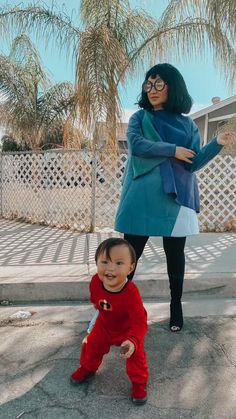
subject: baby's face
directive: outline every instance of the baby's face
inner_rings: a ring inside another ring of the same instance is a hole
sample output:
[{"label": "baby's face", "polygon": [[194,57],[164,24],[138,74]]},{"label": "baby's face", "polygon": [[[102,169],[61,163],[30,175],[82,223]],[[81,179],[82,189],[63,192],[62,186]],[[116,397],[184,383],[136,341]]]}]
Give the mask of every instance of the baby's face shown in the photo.
[{"label": "baby's face", "polygon": [[121,244],[123,245],[117,245],[110,249],[110,256],[108,257],[105,252],[100,254],[97,259],[97,269],[98,275],[100,279],[103,283],[105,288],[109,290],[114,291],[118,290],[122,285],[126,279],[128,274],[132,272],[134,268],[134,263],[132,263],[131,255],[128,246]]}]

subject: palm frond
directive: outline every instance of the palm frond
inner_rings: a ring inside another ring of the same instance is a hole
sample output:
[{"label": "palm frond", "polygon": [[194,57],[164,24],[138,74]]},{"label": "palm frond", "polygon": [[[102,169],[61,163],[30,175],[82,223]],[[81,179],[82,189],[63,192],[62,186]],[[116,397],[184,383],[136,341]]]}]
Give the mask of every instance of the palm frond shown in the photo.
[{"label": "palm frond", "polygon": [[[235,70],[235,47],[236,25],[236,0],[205,0],[207,1],[198,0],[194,1],[190,0],[171,0],[163,14],[160,23],[163,28],[178,25],[193,17],[204,24],[198,28],[204,31],[203,41],[207,41],[200,46],[198,41],[201,36],[198,29],[191,34],[192,38],[186,38],[187,45],[183,52],[185,53],[188,46],[193,45],[197,42],[196,51],[206,52],[210,49],[212,52],[216,67],[224,72],[224,77],[231,87],[236,79]],[[181,41],[181,47],[183,46]]]},{"label": "palm frond", "polygon": [[93,121],[106,120],[107,114],[107,110],[116,107],[116,114],[119,113],[120,105],[116,84],[127,61],[127,57],[125,52],[119,42],[105,25],[97,29],[91,28],[86,31],[81,38],[81,45],[77,73],[77,79],[78,101],[80,116],[85,125],[89,125],[95,123]]},{"label": "palm frond", "polygon": [[221,27],[223,31],[225,31],[231,38],[233,42],[235,42],[236,30],[236,4],[235,0],[207,0],[206,3],[205,9],[210,21],[215,23],[216,27]]},{"label": "palm frond", "polygon": [[34,33],[37,39],[44,39],[46,46],[49,40],[53,40],[60,51],[65,50],[68,54],[71,53],[77,56],[80,36],[80,30],[71,21],[70,17],[63,13],[61,13],[53,6],[49,8],[45,5],[38,6],[32,3],[25,7],[6,7],[0,8],[0,32],[3,36],[6,27],[12,34],[25,33]]},{"label": "palm frond", "polygon": [[[156,29],[156,21],[152,17],[148,15],[144,12],[136,12],[130,11],[130,12],[122,23],[119,28],[119,33],[117,34],[119,41],[125,50],[129,58],[132,53],[138,49],[139,45],[146,41],[145,40],[150,38]],[[144,59],[140,59],[139,62],[140,65],[137,69],[132,61],[126,70],[127,71],[132,74],[139,71],[143,72],[146,64],[151,61],[151,58],[156,59],[156,51],[149,49],[151,50],[146,50],[146,56]]]},{"label": "palm frond", "polygon": [[[10,112],[11,115],[16,113],[19,114],[19,118],[22,119],[24,114],[32,113],[32,84],[30,85],[29,81],[28,76],[19,64],[14,62],[9,58],[4,56],[0,56],[0,90],[1,94],[5,97],[5,102],[11,103],[11,107]],[[6,116],[4,115],[0,115],[0,119]]]},{"label": "palm frond", "polygon": [[74,86],[68,82],[60,83],[53,86],[43,95],[39,98],[37,103],[38,109],[39,121],[39,125],[45,127],[45,130],[54,130],[56,124],[62,125],[66,121],[68,117],[73,111],[75,107],[75,95]]},{"label": "palm frond", "polygon": [[83,22],[86,27],[98,27],[102,25],[106,25],[110,30],[115,30],[118,25],[120,20],[124,20],[130,10],[130,5],[128,0],[81,0],[80,13]]},{"label": "palm frond", "polygon": [[39,84],[43,88],[48,87],[51,83],[51,79],[45,70],[43,66],[38,52],[31,41],[29,37],[25,34],[21,34],[14,39],[10,51],[9,58],[15,62],[20,64],[21,67],[25,68],[26,71],[28,71],[29,77],[33,79],[35,83]]},{"label": "palm frond", "polygon": [[140,62],[150,57],[150,51],[156,51],[156,59],[160,61],[167,61],[171,62],[173,58],[181,60],[183,56],[190,59],[199,56],[206,57],[211,50],[217,68],[223,72],[225,80],[232,86],[236,78],[235,70],[236,58],[236,52],[231,43],[227,35],[206,20],[202,18],[189,18],[179,23],[173,22],[173,25],[167,26],[166,15],[164,21],[160,20],[156,31],[139,46],[136,51],[130,55],[129,62],[137,69]]},{"label": "palm frond", "polygon": [[179,23],[189,18],[197,17],[201,18],[202,17],[207,18],[202,13],[202,0],[197,0],[193,1],[189,0],[170,0],[166,8],[162,14],[158,25],[165,26],[174,26],[177,22]]},{"label": "palm frond", "polygon": [[218,28],[223,32],[227,33],[227,35],[233,42],[236,34],[236,4],[235,0],[205,0],[207,1],[198,0],[192,1],[194,0],[171,0],[168,5],[162,17],[167,23],[174,22],[186,19],[188,17],[198,16],[207,20],[213,25]]}]

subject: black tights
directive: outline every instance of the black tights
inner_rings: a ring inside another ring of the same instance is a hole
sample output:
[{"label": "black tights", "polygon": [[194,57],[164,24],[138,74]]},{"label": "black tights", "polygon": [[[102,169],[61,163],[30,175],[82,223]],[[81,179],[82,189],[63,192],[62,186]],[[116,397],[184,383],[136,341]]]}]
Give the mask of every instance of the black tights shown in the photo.
[{"label": "black tights", "polygon": [[[171,306],[170,304],[171,315],[170,326],[175,325],[182,327],[183,322],[182,315],[181,300],[183,288],[183,284],[185,267],[185,256],[184,252],[186,237],[163,237],[163,247],[165,252],[167,264],[167,271],[169,279],[170,290],[171,298]],[[143,236],[124,234],[124,239],[128,241],[132,245],[134,249],[136,254],[137,262],[141,255],[143,251],[149,236]],[[127,278],[131,280],[133,277],[135,270]],[[136,270],[137,263],[136,264],[135,268]]]}]

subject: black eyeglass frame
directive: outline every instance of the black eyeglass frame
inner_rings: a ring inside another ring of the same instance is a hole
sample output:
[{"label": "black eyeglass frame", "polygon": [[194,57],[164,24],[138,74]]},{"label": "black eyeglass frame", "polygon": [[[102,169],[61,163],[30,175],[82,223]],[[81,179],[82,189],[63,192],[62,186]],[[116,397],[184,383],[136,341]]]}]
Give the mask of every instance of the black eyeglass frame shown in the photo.
[{"label": "black eyeglass frame", "polygon": [[[143,84],[142,86],[142,90],[146,93],[150,93],[153,87],[154,87],[155,90],[160,92],[161,90],[162,92],[167,84],[167,83],[162,80],[156,80],[153,84],[150,80],[146,80]],[[162,86],[161,88],[157,88],[158,83],[159,84],[162,84]],[[149,86],[148,90],[147,87],[145,90],[145,86]]]}]

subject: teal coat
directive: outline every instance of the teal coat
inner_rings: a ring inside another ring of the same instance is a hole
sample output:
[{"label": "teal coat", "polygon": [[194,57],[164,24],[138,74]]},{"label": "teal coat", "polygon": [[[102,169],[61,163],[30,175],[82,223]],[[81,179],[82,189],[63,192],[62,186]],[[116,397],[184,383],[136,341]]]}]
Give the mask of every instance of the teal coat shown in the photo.
[{"label": "teal coat", "polygon": [[[192,172],[199,169],[209,162],[222,148],[214,139],[206,146],[200,149],[200,138],[198,130],[191,118],[181,115],[167,114],[168,120],[173,131],[172,138],[178,137],[178,143],[163,141],[155,128],[154,120],[156,113],[140,110],[133,115],[129,122],[127,134],[129,153],[123,180],[123,184],[121,196],[115,220],[115,230],[128,234],[151,236],[170,236],[178,230],[177,236],[182,235],[183,236],[196,233],[196,215],[194,211],[188,208],[182,207],[175,199],[173,195],[165,193],[163,187],[163,180],[161,176],[160,166],[164,160],[175,157],[176,145],[190,148],[195,151],[196,155],[193,159],[193,164],[186,164],[186,172]],[[178,127],[178,135],[179,130],[183,125],[183,130],[180,136],[175,135],[175,127]]]}]

